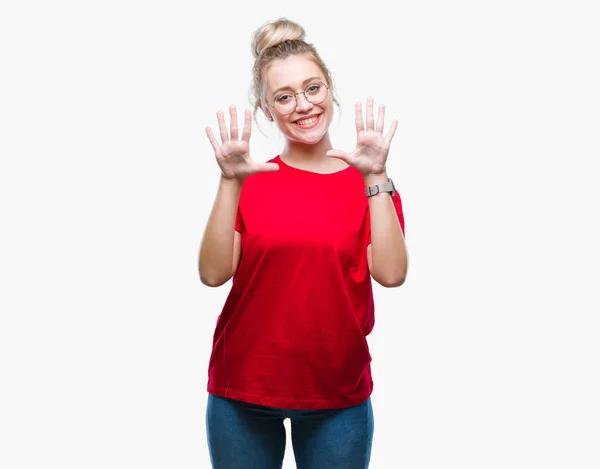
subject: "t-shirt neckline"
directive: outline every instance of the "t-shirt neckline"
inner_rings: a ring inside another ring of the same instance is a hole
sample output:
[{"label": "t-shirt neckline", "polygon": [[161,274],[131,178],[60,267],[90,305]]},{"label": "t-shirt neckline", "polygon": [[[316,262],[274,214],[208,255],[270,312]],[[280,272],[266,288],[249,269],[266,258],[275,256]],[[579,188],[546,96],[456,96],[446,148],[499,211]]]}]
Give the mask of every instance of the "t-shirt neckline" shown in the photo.
[{"label": "t-shirt neckline", "polygon": [[352,166],[349,165],[345,168],[334,172],[328,173],[319,173],[299,168],[290,165],[285,162],[281,159],[280,155],[276,155],[275,162],[288,169],[310,175],[321,176],[329,176],[341,174],[349,170]]}]

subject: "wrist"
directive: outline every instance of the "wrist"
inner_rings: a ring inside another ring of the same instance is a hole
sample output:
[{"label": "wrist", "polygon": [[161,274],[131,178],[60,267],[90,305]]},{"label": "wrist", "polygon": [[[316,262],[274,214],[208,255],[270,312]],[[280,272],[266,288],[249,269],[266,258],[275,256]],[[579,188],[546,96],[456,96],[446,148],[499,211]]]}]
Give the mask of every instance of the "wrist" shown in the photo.
[{"label": "wrist", "polygon": [[375,174],[375,173],[368,174],[363,176],[365,186],[369,186],[383,183],[388,182],[389,178],[389,177],[386,170],[383,171],[383,172]]},{"label": "wrist", "polygon": [[223,186],[228,187],[232,187],[237,188],[242,186],[243,180],[242,180],[238,178],[229,178],[225,177],[221,172],[220,180],[220,184]]}]

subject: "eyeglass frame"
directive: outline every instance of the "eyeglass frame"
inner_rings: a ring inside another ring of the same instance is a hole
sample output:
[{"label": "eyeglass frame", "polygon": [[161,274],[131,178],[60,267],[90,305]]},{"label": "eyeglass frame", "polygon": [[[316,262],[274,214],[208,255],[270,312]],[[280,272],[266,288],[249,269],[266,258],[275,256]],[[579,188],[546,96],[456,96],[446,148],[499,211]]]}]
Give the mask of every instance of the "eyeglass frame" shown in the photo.
[{"label": "eyeglass frame", "polygon": [[[313,105],[317,105],[325,101],[330,92],[330,87],[324,82],[320,80],[316,80],[311,83],[306,87],[304,91],[296,93],[291,93],[294,98],[296,102],[295,109],[298,105],[297,95],[302,94],[304,95],[304,99],[308,102]],[[311,102],[306,96],[306,91],[311,85],[316,82],[321,83],[327,89],[327,93],[323,99],[317,103]],[[265,97],[265,102],[271,106],[278,114],[283,115],[288,115],[294,112],[294,110],[287,113],[281,113],[276,107],[274,102],[271,104]]]}]

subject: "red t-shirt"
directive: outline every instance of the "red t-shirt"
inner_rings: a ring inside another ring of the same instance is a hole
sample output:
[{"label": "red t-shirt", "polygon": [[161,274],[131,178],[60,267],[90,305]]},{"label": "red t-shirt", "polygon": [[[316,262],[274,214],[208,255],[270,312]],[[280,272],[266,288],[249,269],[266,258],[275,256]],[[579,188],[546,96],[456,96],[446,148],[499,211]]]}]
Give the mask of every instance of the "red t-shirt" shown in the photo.
[{"label": "red t-shirt", "polygon": [[[368,200],[362,175],[353,166],[332,174],[321,174],[290,167],[277,156],[271,160],[281,166],[278,172],[253,174],[243,182],[235,229],[241,233],[241,258],[227,299],[217,322],[209,365],[208,393],[269,407],[296,409],[344,408],[360,404],[370,396],[373,388],[370,365],[371,359],[366,338],[374,326],[374,310],[372,286],[367,260],[367,247],[370,242],[370,222]],[[404,224],[401,199],[397,191],[393,200],[403,232]]]}]

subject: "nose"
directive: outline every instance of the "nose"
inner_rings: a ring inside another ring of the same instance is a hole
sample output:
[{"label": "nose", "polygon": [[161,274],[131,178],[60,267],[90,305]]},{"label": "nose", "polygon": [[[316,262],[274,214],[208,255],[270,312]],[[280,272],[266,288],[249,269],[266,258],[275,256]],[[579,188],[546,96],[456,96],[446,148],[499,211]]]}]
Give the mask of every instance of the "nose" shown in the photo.
[{"label": "nose", "polygon": [[304,112],[311,109],[313,106],[306,98],[304,94],[305,93],[299,93],[296,97],[296,109],[299,111]]}]

